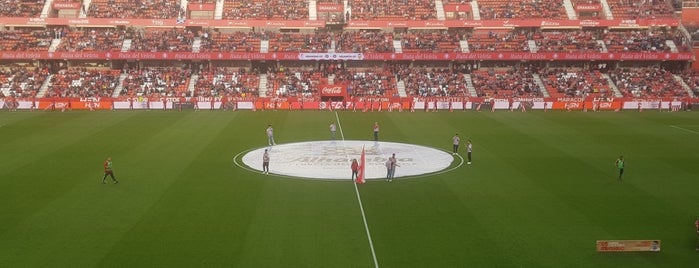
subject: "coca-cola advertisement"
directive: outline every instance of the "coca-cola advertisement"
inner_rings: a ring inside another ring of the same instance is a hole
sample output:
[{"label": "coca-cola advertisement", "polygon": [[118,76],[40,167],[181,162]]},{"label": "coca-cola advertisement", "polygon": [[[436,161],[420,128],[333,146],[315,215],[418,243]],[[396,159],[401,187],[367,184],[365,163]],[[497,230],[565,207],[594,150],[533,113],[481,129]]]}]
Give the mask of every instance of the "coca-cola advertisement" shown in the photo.
[{"label": "coca-cola advertisement", "polygon": [[346,89],[346,85],[339,84],[335,84],[333,85],[319,85],[319,89],[321,97],[339,97],[343,98],[345,97],[347,92]]}]

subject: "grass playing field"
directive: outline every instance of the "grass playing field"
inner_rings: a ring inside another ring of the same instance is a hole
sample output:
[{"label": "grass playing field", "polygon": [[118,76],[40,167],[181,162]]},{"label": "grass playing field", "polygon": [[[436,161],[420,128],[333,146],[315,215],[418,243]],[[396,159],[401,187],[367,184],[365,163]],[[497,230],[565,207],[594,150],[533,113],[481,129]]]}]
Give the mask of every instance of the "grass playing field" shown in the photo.
[{"label": "grass playing field", "polygon": [[[0,112],[0,267],[376,267],[446,267],[698,267],[694,221],[699,215],[699,114],[688,112],[599,112],[510,112],[364,113],[338,112],[343,138],[372,140],[371,126],[375,120],[381,124],[381,140],[451,149],[451,137],[458,132],[464,141],[469,138],[474,142],[474,164],[442,174],[387,183],[381,179],[358,186],[371,242],[367,235],[354,184],[349,181],[325,181],[285,178],[251,172],[235,166],[232,160],[237,153],[267,145],[264,130],[269,122],[274,125],[277,144],[328,139],[328,124],[336,119],[334,112],[243,111],[239,112],[206,111],[76,112]],[[596,253],[595,241],[599,239],[662,239],[661,253]],[[119,184],[101,184],[103,160],[111,155]],[[622,153],[627,163],[623,181],[619,183],[613,161]]]}]

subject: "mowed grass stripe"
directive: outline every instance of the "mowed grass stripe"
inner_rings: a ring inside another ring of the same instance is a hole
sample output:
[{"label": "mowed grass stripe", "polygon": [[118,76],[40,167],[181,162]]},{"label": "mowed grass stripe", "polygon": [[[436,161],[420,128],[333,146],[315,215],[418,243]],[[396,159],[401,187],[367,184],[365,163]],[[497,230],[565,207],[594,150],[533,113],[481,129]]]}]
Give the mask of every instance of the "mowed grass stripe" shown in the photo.
[{"label": "mowed grass stripe", "polygon": [[[94,183],[99,179],[95,176],[101,176],[101,165],[105,156],[95,152],[100,150],[101,145],[91,143],[95,138],[117,127],[128,119],[131,115],[86,115],[86,113],[65,113],[59,114],[45,113],[35,117],[35,113],[24,113],[26,121],[16,123],[15,128],[25,130],[24,134],[12,134],[22,136],[18,139],[10,137],[13,142],[2,146],[3,156],[0,165],[0,199],[13,206],[0,206],[0,235],[8,232],[11,228],[49,203],[82,182],[81,173],[95,174]],[[112,141],[106,141],[101,144],[109,145]]]},{"label": "mowed grass stripe", "polygon": [[[181,165],[175,160],[188,158],[187,154],[181,154],[180,148],[189,148],[172,143],[172,137],[183,135],[182,130],[195,131],[188,126],[197,120],[196,116],[178,115],[157,112],[137,114],[133,119],[84,140],[71,151],[52,156],[56,160],[61,160],[66,167],[81,166],[84,170],[71,172],[64,177],[75,182],[75,186],[63,190],[53,198],[45,201],[45,205],[3,236],[3,241],[13,241],[11,250],[6,251],[11,258],[6,259],[11,263],[15,262],[42,266],[48,264],[60,266],[90,266],[96,264],[104,256],[108,254],[112,244],[118,240],[143,214],[180,173]],[[110,154],[115,160],[115,174],[122,183],[118,185],[104,185],[100,184],[102,160]],[[119,150],[111,152],[107,149],[97,153],[90,149],[91,161],[84,157],[82,148],[101,148],[103,144],[114,144]],[[127,139],[120,139],[120,137],[132,135],[135,131],[137,138]],[[64,253],[54,254],[59,247]],[[56,189],[48,186],[45,190]]]},{"label": "mowed grass stripe", "polygon": [[[261,117],[251,123],[260,127],[241,130],[239,122],[231,123],[225,131],[213,133],[211,142],[194,160],[162,198],[115,248],[114,253],[103,261],[102,266],[112,263],[176,265],[180,266],[205,265],[224,266],[234,263],[242,267],[256,266],[323,267],[353,261],[359,249],[365,250],[364,240],[354,241],[355,233],[361,231],[357,215],[350,208],[356,204],[346,200],[336,200],[338,196],[353,199],[349,186],[331,182],[320,185],[314,181],[282,179],[251,172],[232,166],[232,157],[237,151],[259,146],[256,142],[265,142],[264,129],[269,121],[277,130],[278,142],[285,140],[284,134],[304,131],[307,127],[299,122],[290,129],[274,122],[275,112],[256,113]],[[325,114],[298,114],[298,120],[325,122]],[[322,133],[326,135],[324,124],[316,123]],[[251,144],[238,143],[238,139],[255,141]],[[152,226],[162,226],[157,230],[153,230]],[[307,257],[312,255],[318,255],[317,259]],[[350,249],[341,250],[344,245]],[[162,219],[168,219],[164,225]]]}]

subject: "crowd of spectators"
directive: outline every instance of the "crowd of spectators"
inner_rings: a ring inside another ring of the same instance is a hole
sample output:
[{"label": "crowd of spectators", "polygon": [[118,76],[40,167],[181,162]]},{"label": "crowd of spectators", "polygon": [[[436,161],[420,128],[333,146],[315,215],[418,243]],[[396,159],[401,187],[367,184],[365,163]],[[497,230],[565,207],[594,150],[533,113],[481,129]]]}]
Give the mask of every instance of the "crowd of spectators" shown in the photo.
[{"label": "crowd of spectators", "polygon": [[49,69],[31,66],[21,66],[15,64],[7,66],[3,66],[0,70],[0,97],[5,96],[21,97],[26,98],[35,96],[38,92],[41,86],[49,74]]},{"label": "crowd of spectators", "polygon": [[195,33],[188,29],[177,28],[167,29],[159,29],[145,29],[136,34],[132,40],[130,51],[151,52],[192,52],[192,45],[195,37]]},{"label": "crowd of spectators", "polygon": [[690,90],[693,92],[694,96],[699,96],[699,73],[697,70],[691,69],[693,70],[688,70],[684,71],[680,74],[683,80],[688,85]]},{"label": "crowd of spectators", "polygon": [[378,31],[371,31],[364,30],[360,31],[343,32],[336,42],[336,52],[354,52],[358,53],[363,52],[370,52],[387,53],[394,52],[395,50],[393,42],[393,33],[382,32]]},{"label": "crowd of spectators", "polygon": [[550,68],[552,69],[542,70],[540,76],[547,90],[552,97],[581,97],[594,96],[605,97],[611,94],[607,79],[604,78],[599,71],[589,71],[578,69],[574,69]]},{"label": "crowd of spectators", "polygon": [[321,71],[301,68],[282,68],[284,67],[269,71],[267,77],[268,81],[267,96],[284,97],[294,96],[298,97],[316,95],[318,94],[318,86],[322,83],[327,83],[327,78],[323,78]]},{"label": "crowd of spectators", "polygon": [[521,1],[495,0],[483,0],[478,1],[481,19],[485,20],[498,19],[527,18],[568,19],[567,14],[563,6],[563,1],[559,0],[543,0]]},{"label": "crowd of spectators", "polygon": [[440,32],[428,31],[430,32],[410,32],[402,34],[399,37],[401,41],[403,52],[409,53],[416,52],[457,52],[461,51],[460,44],[461,38],[463,38],[462,33],[456,31],[450,32],[445,30]]},{"label": "crowd of spectators", "polygon": [[51,44],[51,42],[54,37],[54,31],[48,28],[37,30],[23,28],[23,29],[0,31],[0,50],[5,51],[47,51]]},{"label": "crowd of spectators", "polygon": [[383,0],[379,1],[363,0],[348,1],[351,9],[351,20],[429,20],[436,19],[436,13],[435,2],[432,0]]},{"label": "crowd of spectators", "polygon": [[108,69],[91,69],[80,67],[78,68],[70,68],[61,70],[52,77],[49,86],[46,96],[51,97],[64,97],[68,98],[85,97],[111,97],[113,92],[117,85],[119,80],[120,70]]},{"label": "crowd of spectators", "polygon": [[192,71],[186,68],[168,67],[146,67],[142,68],[133,68],[127,71],[127,76],[123,82],[123,88],[119,95],[123,96],[163,96],[172,97],[185,95],[188,83],[190,79]]},{"label": "crowd of spectators", "polygon": [[457,70],[450,68],[403,68],[397,75],[404,82],[407,95],[425,97],[466,96],[466,87],[467,83],[463,74]]},{"label": "crowd of spectators", "polygon": [[308,7],[308,1],[302,0],[242,0],[240,1],[226,1],[224,4],[223,19],[237,20],[250,19],[286,20],[303,20],[308,19],[309,14]]},{"label": "crowd of spectators", "polygon": [[80,51],[119,51],[122,49],[123,41],[125,37],[124,32],[114,28],[85,28],[85,29],[68,32],[62,39],[60,44],[56,49],[56,51],[67,51],[71,52]]},{"label": "crowd of spectators", "polygon": [[535,83],[532,68],[520,67],[513,67],[511,68],[490,68],[487,70],[473,70],[471,74],[472,78],[473,84],[479,97],[492,97],[496,98],[519,97],[542,97],[542,89]]},{"label": "crowd of spectators", "polygon": [[644,30],[620,31],[605,31],[602,36],[608,51],[613,52],[628,51],[665,52],[669,52],[671,48],[666,44],[666,40],[672,40],[679,51],[688,51],[691,44],[679,31],[673,31],[660,28],[654,28],[656,29]]},{"label": "crowd of spectators", "polygon": [[92,0],[87,13],[88,17],[102,18],[139,19],[173,19],[178,18],[184,15],[184,10],[180,8],[180,2],[175,0]]},{"label": "crowd of spectators", "polygon": [[474,32],[468,33],[467,38],[470,51],[530,51],[527,34],[521,31],[476,31]]},{"label": "crowd of spectators", "polygon": [[28,1],[24,0],[2,0],[0,3],[0,17],[38,17],[42,11],[45,1],[43,0]]},{"label": "crowd of spectators", "polygon": [[277,33],[270,36],[269,41],[269,51],[274,52],[328,52],[332,45],[333,38],[330,34],[324,33],[306,34],[308,33]]},{"label": "crowd of spectators", "polygon": [[602,52],[604,46],[598,42],[597,32],[577,30],[564,31],[549,31],[539,32],[533,35],[533,40],[535,40],[539,52],[568,52],[572,51],[585,52],[589,51],[598,52]]},{"label": "crowd of spectators", "polygon": [[238,32],[226,33],[205,31],[199,35],[201,39],[200,51],[213,52],[260,52],[260,40],[268,38],[268,33],[260,32]]},{"label": "crowd of spectators", "polygon": [[620,68],[610,72],[610,77],[617,87],[625,97],[680,97],[688,95],[686,91],[679,82],[675,80],[672,73],[665,69],[656,67],[650,68]]},{"label": "crowd of spectators", "polygon": [[245,68],[230,68],[218,67],[211,70],[203,70],[200,75],[195,86],[194,97],[220,97],[224,96],[241,97],[250,97],[258,95],[259,81],[259,74],[253,70],[249,70]]},{"label": "crowd of spectators", "polygon": [[334,80],[335,83],[346,84],[348,95],[356,97],[390,97],[397,92],[396,85],[397,81],[393,71],[388,68],[345,68],[347,69],[338,70]]},{"label": "crowd of spectators", "polygon": [[674,17],[674,9],[672,5],[672,1],[668,0],[609,0],[608,3],[614,17],[617,18],[646,19],[665,18]]}]

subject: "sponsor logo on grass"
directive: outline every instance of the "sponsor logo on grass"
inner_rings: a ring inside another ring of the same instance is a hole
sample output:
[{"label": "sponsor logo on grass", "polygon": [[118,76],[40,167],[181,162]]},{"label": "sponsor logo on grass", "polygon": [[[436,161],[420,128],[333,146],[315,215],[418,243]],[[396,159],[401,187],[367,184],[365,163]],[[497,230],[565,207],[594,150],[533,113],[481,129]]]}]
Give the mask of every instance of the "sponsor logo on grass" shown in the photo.
[{"label": "sponsor logo on grass", "polygon": [[325,179],[350,180],[351,176],[351,160],[356,158],[359,162],[362,148],[365,147],[366,173],[366,179],[382,179],[386,177],[386,170],[385,163],[391,155],[395,154],[399,166],[396,170],[395,178],[413,176],[443,171],[448,168],[454,159],[451,154],[438,149],[418,145],[388,142],[358,141],[354,140],[348,141],[336,140],[338,141],[317,141],[282,144],[256,149],[249,152],[242,156],[242,163],[252,169],[262,172],[262,156],[265,149],[269,150],[270,158],[270,173],[302,178]]}]

